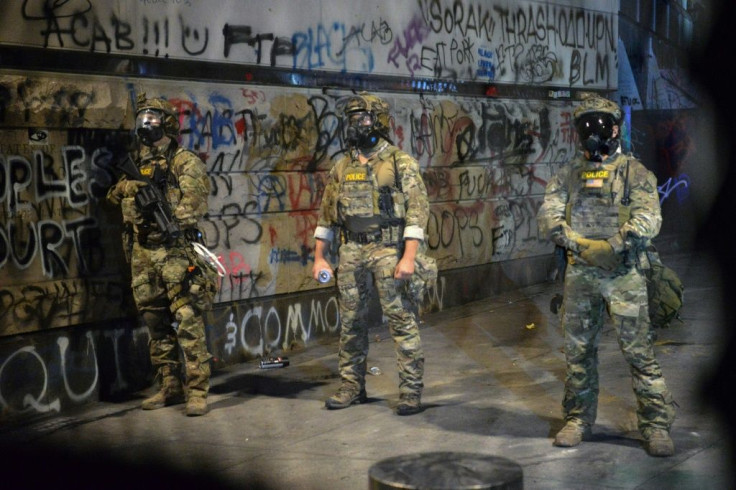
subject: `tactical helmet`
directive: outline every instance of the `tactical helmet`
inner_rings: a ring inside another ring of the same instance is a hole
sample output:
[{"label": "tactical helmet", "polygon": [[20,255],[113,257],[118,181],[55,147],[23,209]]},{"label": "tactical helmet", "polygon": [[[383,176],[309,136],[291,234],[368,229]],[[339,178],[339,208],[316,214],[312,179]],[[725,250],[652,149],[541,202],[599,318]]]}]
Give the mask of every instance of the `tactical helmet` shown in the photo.
[{"label": "tactical helmet", "polygon": [[364,92],[360,92],[359,94],[350,96],[343,102],[343,112],[346,116],[350,113],[363,111],[372,113],[374,120],[374,128],[382,132],[387,130],[390,126],[389,119],[389,112],[390,108],[389,104],[377,96]]},{"label": "tactical helmet", "polygon": [[573,111],[574,120],[576,121],[586,114],[595,113],[604,113],[609,114],[613,117],[615,124],[620,125],[623,113],[619,105],[614,102],[595,93],[588,92],[584,92],[579,95],[582,101]]},{"label": "tactical helmet", "polygon": [[176,111],[173,105],[165,99],[159,98],[155,98],[147,99],[145,91],[138,95],[137,100],[136,116],[142,112],[148,110],[160,111],[162,114],[162,126],[165,134],[171,138],[176,139],[179,133],[180,126],[176,115]]},{"label": "tactical helmet", "polygon": [[363,92],[349,96],[338,101],[337,105],[344,115],[344,123],[347,144],[362,151],[368,151],[375,147],[382,137],[390,141],[388,136],[389,122],[389,105],[377,96]]},{"label": "tactical helmet", "polygon": [[[612,155],[619,148],[620,128],[622,120],[622,110],[616,103],[597,94],[586,92],[581,94],[582,102],[573,110],[574,124],[583,147],[588,153],[589,160],[598,162],[602,161],[603,155]],[[614,134],[614,126],[619,126],[618,134]]]}]

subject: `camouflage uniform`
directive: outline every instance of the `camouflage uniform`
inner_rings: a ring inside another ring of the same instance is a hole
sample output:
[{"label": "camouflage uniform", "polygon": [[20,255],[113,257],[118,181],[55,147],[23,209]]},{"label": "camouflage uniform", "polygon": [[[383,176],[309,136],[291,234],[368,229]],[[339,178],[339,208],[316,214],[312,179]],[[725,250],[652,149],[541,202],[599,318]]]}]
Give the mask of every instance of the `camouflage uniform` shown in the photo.
[{"label": "camouflage uniform", "polygon": [[[661,216],[655,176],[636,159],[618,151],[601,162],[591,162],[581,154],[557,173],[547,185],[544,201],[538,215],[540,230],[550,236],[553,242],[567,250],[569,264],[565,275],[562,325],[564,330],[567,367],[563,408],[564,419],[589,429],[596,419],[599,387],[597,368],[598,361],[597,348],[606,310],[610,314],[624,358],[629,365],[638,406],[637,413],[639,430],[646,436],[653,429],[669,430],[674,420],[673,401],[654,353],[648,311],[647,287],[643,271],[649,267],[641,248],[660,231]],[[620,256],[620,265],[609,270],[587,264],[580,256],[579,238],[608,241],[613,252]]]},{"label": "camouflage uniform", "polygon": [[[196,263],[196,257],[191,245],[191,231],[196,230],[197,222],[207,212],[207,200],[210,193],[210,184],[205,165],[196,154],[177,147],[173,139],[166,147],[142,147],[136,164],[142,175],[149,177],[164,191],[175,219],[185,233],[171,242],[152,217],[141,212],[135,202],[136,188],[125,187],[132,181],[125,177],[108,192],[108,199],[121,205],[124,225],[132,245],[130,256],[133,294],[137,308],[151,335],[149,347],[152,364],[161,378],[163,398],[144,408],[156,408],[182,401],[185,394],[188,401],[195,398],[206,399],[209,388],[210,369],[202,307],[192,295],[190,266]],[[180,349],[185,364],[186,394],[182,392],[179,376],[181,370]]]},{"label": "camouflage uniform", "polygon": [[[339,263],[336,276],[339,293],[341,328],[339,347],[339,369],[344,387],[356,393],[364,392],[368,343],[368,326],[365,321],[365,311],[369,298],[371,277],[392,336],[396,344],[401,396],[420,396],[423,388],[424,355],[421,345],[415,304],[407,289],[407,281],[394,279],[394,271],[403,252],[404,239],[424,240],[424,232],[428,219],[429,206],[426,190],[417,160],[381,138],[366,165],[359,162],[354,151],[337,162],[331,170],[323,197],[315,238],[328,241],[340,240]],[[382,215],[377,189],[384,186],[391,188],[393,208],[390,212],[399,218],[390,223],[386,219],[386,209]],[[397,182],[403,192],[399,192]]]}]

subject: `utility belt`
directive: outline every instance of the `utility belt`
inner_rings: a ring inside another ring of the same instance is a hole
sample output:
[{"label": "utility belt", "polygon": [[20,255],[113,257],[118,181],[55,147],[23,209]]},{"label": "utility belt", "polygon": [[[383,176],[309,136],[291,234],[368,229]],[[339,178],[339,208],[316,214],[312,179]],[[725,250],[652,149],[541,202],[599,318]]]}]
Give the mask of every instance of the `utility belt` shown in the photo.
[{"label": "utility belt", "polygon": [[576,265],[586,267],[598,267],[588,263],[581,259],[580,255],[570,250],[566,251],[568,265]]},{"label": "utility belt", "polygon": [[397,245],[403,241],[403,224],[385,226],[373,232],[354,232],[341,227],[340,232],[341,243],[345,244],[351,242],[360,244],[381,243],[388,245]]},{"label": "utility belt", "polygon": [[135,227],[135,238],[139,245],[145,248],[155,248],[161,246],[166,245],[168,241],[167,235],[160,230],[157,225],[140,224]]},{"label": "utility belt", "polygon": [[341,231],[341,239],[342,243],[355,242],[361,244],[376,243],[382,241],[382,234],[380,230],[375,232],[353,232],[349,230],[343,229]]},{"label": "utility belt", "polygon": [[[628,268],[635,267],[641,271],[643,271],[650,268],[650,263],[645,250],[638,250],[627,249],[619,254],[622,256],[622,264]],[[579,254],[575,253],[571,250],[568,249],[566,252],[568,264],[590,267],[595,267],[580,259]]]}]

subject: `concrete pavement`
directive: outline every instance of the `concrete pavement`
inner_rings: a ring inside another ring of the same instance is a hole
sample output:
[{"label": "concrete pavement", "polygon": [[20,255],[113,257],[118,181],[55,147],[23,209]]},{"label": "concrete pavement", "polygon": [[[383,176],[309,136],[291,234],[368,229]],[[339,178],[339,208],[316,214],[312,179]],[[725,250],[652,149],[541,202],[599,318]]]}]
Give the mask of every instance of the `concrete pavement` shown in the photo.
[{"label": "concrete pavement", "polygon": [[210,396],[211,413],[197,418],[185,417],[182,405],[145,413],[138,408],[144,392],[122,402],[96,404],[70,416],[50,418],[24,427],[7,427],[0,431],[4,479],[23,482],[26,488],[66,484],[82,488],[102,488],[165,487],[340,489],[368,489],[370,466],[387,457],[420,452],[455,451],[501,456],[522,465],[525,489],[722,489],[733,488],[733,457],[725,427],[701,396],[703,381],[721,355],[720,328],[731,323],[721,303],[717,265],[704,255],[676,251],[663,257],[680,275],[687,289],[681,323],[659,332],[656,351],[669,385],[680,408],[672,433],[677,454],[670,458],[651,458],[644,452],[636,427],[635,406],[630,377],[610,324],[603,331],[600,352],[601,393],[598,420],[591,440],[569,449],[552,447],[552,436],[561,426],[560,404],[564,375],[562,337],[557,317],[549,311],[549,300],[562,289],[558,283],[541,284],[424,316],[422,330],[426,367],[423,414],[400,418],[392,412],[398,398],[394,348],[385,328],[372,331],[368,365],[382,372],[367,378],[368,403],[336,411],[326,411],[324,401],[339,385],[336,344],[312,345],[302,351],[288,353],[289,367],[262,371],[255,361],[216,372]]}]

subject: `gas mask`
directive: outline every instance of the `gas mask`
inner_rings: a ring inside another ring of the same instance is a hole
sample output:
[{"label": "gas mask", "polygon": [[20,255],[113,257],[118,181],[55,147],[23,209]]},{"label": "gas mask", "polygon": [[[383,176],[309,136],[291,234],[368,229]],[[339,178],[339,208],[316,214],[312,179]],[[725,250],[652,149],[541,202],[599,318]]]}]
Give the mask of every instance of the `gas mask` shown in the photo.
[{"label": "gas mask", "polygon": [[613,134],[616,122],[612,115],[604,112],[586,113],[576,120],[575,125],[583,147],[589,154],[589,160],[595,162],[603,162],[603,155],[611,155],[616,152],[619,146],[619,141]]},{"label": "gas mask", "polygon": [[374,125],[375,120],[373,113],[365,111],[355,111],[347,114],[347,118],[348,126],[346,132],[347,142],[349,146],[358,148],[360,150],[368,150],[374,147],[377,143],[379,139],[379,133],[375,130]]},{"label": "gas mask", "polygon": [[136,134],[140,139],[141,143],[150,147],[163,138],[165,134],[162,124],[164,115],[162,111],[155,109],[144,109],[137,114],[136,119]]}]

